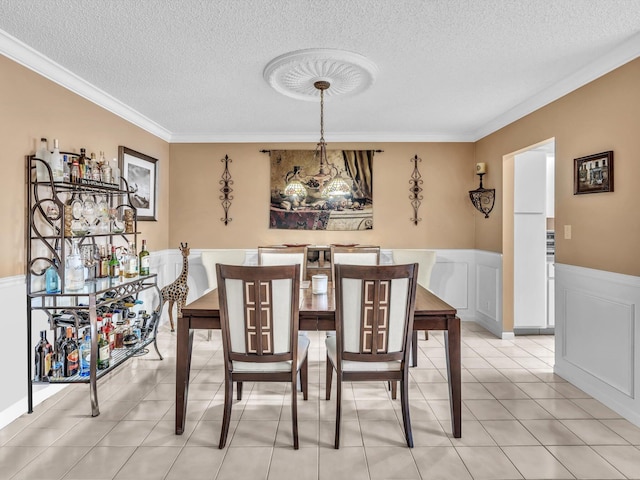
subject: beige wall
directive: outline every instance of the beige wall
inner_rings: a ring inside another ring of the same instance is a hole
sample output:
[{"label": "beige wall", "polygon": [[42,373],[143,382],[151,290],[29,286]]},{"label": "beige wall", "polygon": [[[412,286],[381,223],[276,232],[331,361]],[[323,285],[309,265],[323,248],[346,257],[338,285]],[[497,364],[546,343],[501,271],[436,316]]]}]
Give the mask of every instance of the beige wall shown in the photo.
[{"label": "beige wall", "polygon": [[[476,160],[489,163],[489,178],[497,188],[498,200],[491,223],[476,216],[476,248],[497,251],[502,251],[502,193],[500,189],[504,156],[546,139],[556,137],[555,199],[556,257],[558,263],[567,264],[632,275],[640,275],[640,256],[637,251],[640,240],[640,216],[636,209],[638,187],[634,186],[640,177],[640,59],[637,59],[575,91],[537,111],[476,142]],[[614,150],[614,192],[573,196],[573,158]],[[562,235],[564,225],[572,225],[572,240],[565,240]]]},{"label": "beige wall", "polygon": [[[512,330],[513,321],[513,218],[505,218],[513,213],[513,192],[508,189],[513,176],[513,153],[549,138],[555,138],[555,202],[556,262],[636,276],[640,275],[640,256],[637,251],[640,240],[640,216],[635,208],[638,188],[633,186],[640,178],[640,87],[640,59],[637,59],[484,138],[476,142],[476,161],[488,162],[490,172],[489,178],[497,189],[496,208],[490,222],[476,216],[476,248],[503,252],[503,303],[504,331]],[[584,195],[573,195],[573,171],[575,158],[610,150],[614,151],[614,192]],[[572,239],[563,239],[564,225],[572,225]]]},{"label": "beige wall", "polygon": [[41,136],[48,137],[50,149],[54,138],[59,138],[61,150],[76,152],[83,146],[89,152],[104,151],[107,158],[118,157],[118,146],[123,145],[159,159],[160,198],[158,204],[158,222],[141,222],[139,228],[148,240],[150,249],[163,249],[168,247],[169,153],[168,143],[8,59],[0,55],[0,128],[2,143],[2,187],[0,191],[0,220],[2,227],[0,238],[0,277],[16,275],[25,273],[24,265],[25,229],[25,156],[34,152]]},{"label": "beige wall", "polygon": [[[473,161],[474,144],[468,143],[390,143],[386,144],[330,143],[329,149],[382,149],[385,153],[376,153],[373,160],[374,178],[374,230],[353,232],[277,230],[269,229],[270,169],[270,156],[259,151],[263,149],[315,149],[315,144],[292,144],[171,144],[170,191],[171,198],[169,243],[172,248],[185,241],[195,248],[254,248],[258,246],[283,242],[325,244],[336,242],[353,242],[363,244],[378,244],[386,248],[473,248],[474,240],[473,208],[468,198],[468,190],[474,188]],[[419,212],[422,221],[416,226],[409,220],[413,213],[409,198],[410,177],[414,166],[410,160],[416,153],[422,160],[419,167],[423,180],[424,197]],[[220,220],[224,215],[220,200],[220,180],[225,165],[220,161],[227,154],[233,161],[229,166],[233,182],[233,199],[229,214],[232,220],[227,227]]]}]

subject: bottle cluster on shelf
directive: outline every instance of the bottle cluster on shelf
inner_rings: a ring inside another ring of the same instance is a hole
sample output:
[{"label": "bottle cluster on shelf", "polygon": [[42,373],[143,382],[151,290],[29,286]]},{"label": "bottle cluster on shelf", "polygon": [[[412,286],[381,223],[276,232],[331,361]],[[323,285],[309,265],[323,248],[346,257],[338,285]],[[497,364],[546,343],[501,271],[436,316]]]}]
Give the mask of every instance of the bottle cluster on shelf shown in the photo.
[{"label": "bottle cluster on shelf", "polygon": [[[83,289],[87,282],[94,282],[98,279],[104,278],[119,279],[131,279],[141,276],[148,276],[150,272],[150,254],[147,248],[146,240],[142,240],[141,250],[137,254],[134,242],[129,242],[127,248],[106,244],[99,245],[92,243],[80,246],[80,239],[73,238],[71,251],[64,260],[65,291],[77,291]],[[60,267],[57,257],[53,256],[45,273],[45,293],[53,294],[61,292],[61,283],[58,271]],[[59,249],[56,249],[57,255],[60,256]]]},{"label": "bottle cluster on shelf", "polygon": [[[54,315],[55,331],[55,340],[53,346],[47,339],[45,330],[40,332],[40,339],[35,348],[35,360],[34,381],[53,381],[76,376],[89,378],[91,351],[92,347],[89,315],[87,310],[77,310],[75,311],[63,311],[59,314]],[[145,310],[133,311],[134,306],[143,302],[130,297],[109,304],[109,300],[116,292],[108,292],[99,300],[105,304],[97,307],[96,331],[97,335],[97,370],[107,370],[112,364],[114,354],[120,351],[131,350],[147,340],[154,334],[157,313],[148,314]]]},{"label": "bottle cluster on shelf", "polygon": [[42,160],[51,167],[51,179],[43,162],[38,162],[36,166],[36,180],[42,182],[51,180],[55,182],[65,182],[104,186],[119,187],[120,183],[120,172],[117,159],[109,161],[104,157],[104,152],[100,152],[99,160],[93,152],[87,157],[85,148],[80,148],[80,154],[64,154],[60,152],[58,139],[54,139],[53,150],[49,150],[47,139],[43,137],[40,141],[40,145],[35,154],[35,158]]}]

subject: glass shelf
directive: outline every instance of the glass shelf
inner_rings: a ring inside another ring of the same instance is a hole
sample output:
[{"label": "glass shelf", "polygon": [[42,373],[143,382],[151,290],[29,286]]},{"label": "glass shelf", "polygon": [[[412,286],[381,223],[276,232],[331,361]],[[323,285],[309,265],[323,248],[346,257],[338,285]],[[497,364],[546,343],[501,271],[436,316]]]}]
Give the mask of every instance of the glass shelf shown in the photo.
[{"label": "glass shelf", "polygon": [[[115,289],[118,293],[117,297],[124,295],[131,295],[143,289],[156,287],[156,280],[157,274],[153,273],[148,275],[131,278],[99,278],[91,282],[86,282],[83,288],[79,290],[66,290],[60,293],[48,293],[43,290],[29,293],[29,296],[34,298],[43,297],[50,297],[54,298],[67,297],[86,297],[93,294],[98,295]],[[131,293],[126,291],[131,289]],[[86,305],[82,308],[88,308]]]}]

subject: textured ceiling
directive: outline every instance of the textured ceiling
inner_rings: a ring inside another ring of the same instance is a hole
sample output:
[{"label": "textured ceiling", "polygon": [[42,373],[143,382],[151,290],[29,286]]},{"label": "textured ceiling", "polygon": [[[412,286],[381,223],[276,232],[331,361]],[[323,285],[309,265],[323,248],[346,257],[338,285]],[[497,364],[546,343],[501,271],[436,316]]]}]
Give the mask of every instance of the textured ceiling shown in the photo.
[{"label": "textured ceiling", "polygon": [[379,69],[375,84],[359,95],[326,99],[325,112],[326,141],[474,140],[640,54],[640,0],[325,0],[321,2],[301,0],[108,0],[0,0],[0,52],[71,88],[171,141],[258,141],[317,140],[319,129],[319,105],[283,96],[265,82],[262,71],[270,60],[285,53],[306,48],[335,48],[360,53],[375,63]]}]

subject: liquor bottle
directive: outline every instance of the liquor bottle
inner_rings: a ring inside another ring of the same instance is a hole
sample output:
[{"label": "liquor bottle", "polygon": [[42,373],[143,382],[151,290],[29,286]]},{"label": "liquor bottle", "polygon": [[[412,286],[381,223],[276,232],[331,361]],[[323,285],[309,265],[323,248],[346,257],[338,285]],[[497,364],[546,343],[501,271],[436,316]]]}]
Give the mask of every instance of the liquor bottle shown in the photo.
[{"label": "liquor bottle", "polygon": [[138,256],[135,250],[135,246],[133,242],[130,241],[128,250],[126,268],[124,275],[127,278],[134,278],[138,276]]},{"label": "liquor bottle", "polygon": [[61,325],[59,335],[56,328],[55,336],[56,340],[55,341],[55,346],[54,351],[57,361],[63,362],[63,345],[66,340],[66,327],[62,326]]},{"label": "liquor bottle", "polygon": [[119,187],[120,185],[120,170],[118,166],[118,162],[116,158],[115,158],[111,161],[112,179],[112,183]]},{"label": "liquor bottle", "polygon": [[58,139],[54,139],[54,145],[53,150],[50,154],[50,158],[49,162],[52,170],[53,182],[62,182],[64,179],[64,167],[62,155],[60,154],[59,147]]},{"label": "liquor bottle", "polygon": [[[45,275],[45,289],[46,293],[60,293],[60,278],[58,272],[59,265],[57,260],[55,256],[52,258],[50,267],[46,270]],[[59,258],[59,249],[56,249],[58,256]]]},{"label": "liquor bottle", "polygon": [[50,156],[48,146],[48,140],[44,137],[40,139],[40,145],[34,157],[44,161],[42,162],[36,162],[36,181],[47,181],[48,177],[47,168],[44,162],[49,163],[49,158]]},{"label": "liquor bottle", "polygon": [[101,177],[101,182],[111,184],[112,182],[112,171],[111,167],[105,157],[103,152],[101,151],[100,161]]},{"label": "liquor bottle", "polygon": [[63,181],[66,182],[70,182],[70,177],[71,163],[67,155],[62,155],[63,161]]},{"label": "liquor bottle", "polygon": [[79,163],[79,159],[76,157],[74,157],[71,164],[70,171],[70,181],[73,183],[80,183],[82,177]]},{"label": "liquor bottle", "polygon": [[100,165],[96,157],[95,153],[91,153],[91,176],[92,180],[99,182],[101,179],[101,170]]},{"label": "liquor bottle", "polygon": [[104,278],[109,276],[109,257],[107,253],[106,245],[99,245],[99,256],[97,273],[99,278]]},{"label": "liquor bottle", "polygon": [[81,255],[80,254],[78,246],[78,239],[73,239],[72,247],[72,251],[67,257],[65,264],[65,290],[81,290],[84,286],[84,267]]},{"label": "liquor bottle", "polygon": [[142,245],[141,250],[139,254],[139,271],[140,275],[149,275],[150,271],[150,254],[147,249],[146,240],[142,239]]},{"label": "liquor bottle", "polygon": [[80,156],[78,159],[80,178],[84,178],[86,177],[87,169],[87,165],[89,161],[89,160],[86,156],[86,151],[83,147],[80,150]]},{"label": "liquor bottle", "polygon": [[84,339],[79,342],[79,375],[82,377],[88,377],[90,374],[91,345],[91,338],[89,332],[85,331]]},{"label": "liquor bottle", "polygon": [[52,362],[52,347],[46,337],[46,330],[40,331],[40,339],[35,348],[35,364],[34,381],[46,381],[51,374]]},{"label": "liquor bottle", "polygon": [[120,277],[120,263],[116,255],[116,251],[115,246],[111,246],[111,257],[109,263],[109,278],[116,279]]},{"label": "liquor bottle", "polygon": [[73,327],[68,326],[66,332],[66,338],[62,346],[63,362],[63,376],[68,377],[72,376],[78,373],[79,365],[79,354],[77,344],[73,336]]},{"label": "liquor bottle", "polygon": [[110,313],[105,314],[106,323],[103,329],[104,336],[108,343],[110,353],[115,347],[115,333],[112,321],[112,314]]},{"label": "liquor bottle", "polygon": [[111,356],[111,352],[109,344],[104,331],[104,327],[99,329],[98,338],[98,351],[97,368],[101,370],[104,369],[109,368],[110,364]]}]

